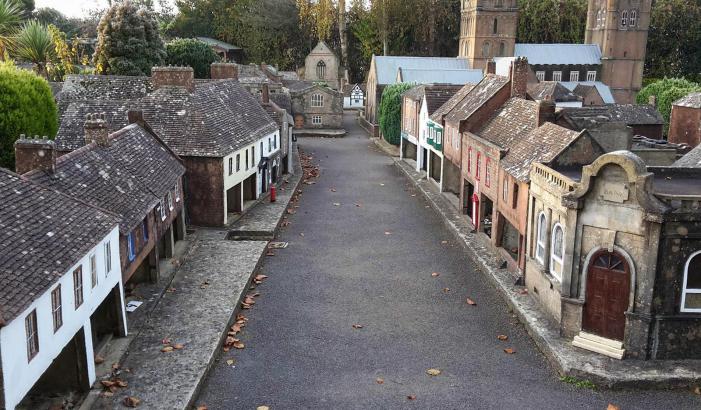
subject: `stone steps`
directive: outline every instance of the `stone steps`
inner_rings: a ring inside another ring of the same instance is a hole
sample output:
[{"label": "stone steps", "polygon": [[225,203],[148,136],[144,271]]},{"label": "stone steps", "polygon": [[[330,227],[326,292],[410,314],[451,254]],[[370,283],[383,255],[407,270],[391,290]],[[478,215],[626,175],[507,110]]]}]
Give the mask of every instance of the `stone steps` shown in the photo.
[{"label": "stone steps", "polygon": [[598,353],[610,357],[620,360],[622,360],[625,354],[625,350],[622,342],[605,338],[585,332],[580,332],[580,334],[575,336],[572,343],[573,346]]}]

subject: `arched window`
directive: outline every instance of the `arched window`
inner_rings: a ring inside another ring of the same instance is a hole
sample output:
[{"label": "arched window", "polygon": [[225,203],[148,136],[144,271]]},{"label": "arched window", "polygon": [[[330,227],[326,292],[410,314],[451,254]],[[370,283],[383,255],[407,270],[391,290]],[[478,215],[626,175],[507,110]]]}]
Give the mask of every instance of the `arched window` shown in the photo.
[{"label": "arched window", "polygon": [[496,8],[500,8],[503,7],[503,0],[496,0],[495,2],[495,6]]},{"label": "arched window", "polygon": [[541,212],[538,217],[537,227],[536,248],[535,259],[542,264],[544,264],[544,259],[546,251],[546,247],[547,237],[548,230],[546,225],[547,221],[545,213]]},{"label": "arched window", "polygon": [[691,256],[687,261],[685,266],[683,288],[680,312],[701,312],[701,250],[691,255]]},{"label": "arched window", "polygon": [[464,46],[464,56],[466,56],[466,58],[469,54],[469,42],[467,41],[465,41]]},{"label": "arched window", "polygon": [[489,57],[490,53],[491,44],[487,41],[486,41],[483,43],[482,52],[483,57]]},{"label": "arched window", "polygon": [[600,10],[598,10],[596,16],[596,27],[599,28],[601,27],[602,17],[602,11]]},{"label": "arched window", "polygon": [[321,94],[313,94],[311,97],[311,106],[314,107],[323,107],[323,95]]},{"label": "arched window", "polygon": [[631,27],[635,27],[637,24],[637,18],[638,14],[637,10],[632,10],[630,13],[629,26]]},{"label": "arched window", "polygon": [[562,277],[564,254],[564,229],[560,223],[556,223],[552,231],[552,238],[550,265],[550,273],[556,278],[561,281]]},{"label": "arched window", "polygon": [[506,45],[503,41],[502,43],[501,41],[499,51],[499,56],[505,56],[505,49]]},{"label": "arched window", "polygon": [[620,25],[623,27],[626,27],[628,22],[628,12],[627,10],[623,10],[621,14],[621,21]]},{"label": "arched window", "polygon": [[324,61],[319,61],[316,68],[317,78],[320,79],[325,79],[326,77],[326,65]]},{"label": "arched window", "polygon": [[493,23],[493,34],[497,34],[498,32],[498,22],[497,18],[494,18]]}]

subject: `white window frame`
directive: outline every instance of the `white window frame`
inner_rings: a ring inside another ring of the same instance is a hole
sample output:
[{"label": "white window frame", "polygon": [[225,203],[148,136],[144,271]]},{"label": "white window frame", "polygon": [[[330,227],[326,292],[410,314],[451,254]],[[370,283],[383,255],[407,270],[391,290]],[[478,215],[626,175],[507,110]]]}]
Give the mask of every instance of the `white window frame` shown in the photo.
[{"label": "white window frame", "polygon": [[176,182],[174,189],[175,194],[175,198],[176,202],[179,202],[181,198],[180,191],[180,187],[178,182]]},{"label": "white window frame", "polygon": [[232,175],[233,173],[233,158],[229,158],[228,163],[228,167],[229,173],[227,174]]},{"label": "white window frame", "polygon": [[104,244],[104,248],[105,270],[105,277],[107,277],[111,271],[112,266],[111,255],[111,244],[109,241]]},{"label": "white window frame", "polygon": [[545,81],[545,71],[537,71],[536,74],[536,78],[541,82]]},{"label": "white window frame", "polygon": [[562,71],[553,71],[552,76],[552,81],[559,82],[563,81],[562,80]]},{"label": "white window frame", "polygon": [[691,262],[694,258],[699,257],[701,258],[701,251],[697,251],[690,256],[687,260],[685,264],[683,282],[681,304],[680,308],[680,312],[691,313],[701,313],[701,308],[686,308],[686,298],[687,294],[701,294],[701,289],[688,289],[687,287],[688,273]]},{"label": "white window frame", "polygon": [[508,194],[509,190],[508,181],[506,177],[504,177],[503,180],[502,196],[504,201],[508,201]]},{"label": "white window frame", "polygon": [[91,284],[92,288],[95,288],[98,284],[97,261],[95,253],[91,254],[89,258],[89,262],[91,274]]},{"label": "white window frame", "polygon": [[323,123],[322,116],[318,115],[314,115],[316,116],[312,116],[312,124],[315,125],[323,125]]},{"label": "white window frame", "polygon": [[55,288],[51,290],[52,314],[52,318],[54,333],[55,333],[61,328],[63,324],[62,309],[62,293],[61,284],[59,283]]},{"label": "white window frame", "polygon": [[159,200],[158,206],[161,219],[161,221],[164,221],[166,218],[166,213],[164,205],[162,199],[160,202]]},{"label": "white window frame", "polygon": [[570,71],[570,77],[569,81],[572,82],[578,82],[579,80],[579,71]]},{"label": "white window frame", "polygon": [[40,350],[38,333],[37,312],[34,308],[25,318],[25,329],[26,343],[28,362],[31,362],[33,358],[37,356]]},{"label": "white window frame", "polygon": [[77,268],[73,270],[73,283],[74,305],[76,311],[85,303],[84,296],[84,284],[82,266],[78,266]]},{"label": "white window frame", "polygon": [[[562,272],[558,272],[553,268],[556,264],[552,262],[557,262],[563,271],[564,271],[565,240],[565,232],[564,227],[561,223],[557,222],[553,227],[551,231],[551,235],[550,258],[549,271],[558,281],[562,281]],[[555,252],[557,249],[555,248],[556,240],[555,241],[556,236],[555,233],[558,228],[562,231],[562,237],[561,256],[557,256]]]},{"label": "white window frame", "polygon": [[311,95],[311,107],[319,108],[324,106],[324,96],[321,94],[317,93]]},{"label": "white window frame", "polygon": [[623,10],[621,13],[620,23],[621,27],[627,27],[628,21],[628,10]]},{"label": "white window frame", "polygon": [[634,10],[631,10],[629,20],[629,27],[634,27],[637,25],[638,13],[636,9],[632,9]]},{"label": "white window frame", "polygon": [[596,81],[597,77],[597,71],[587,71],[587,80],[588,82],[592,82]]},{"label": "white window frame", "polygon": [[[537,219],[536,245],[535,254],[535,259],[542,265],[544,265],[545,257],[547,251],[547,217],[544,212],[540,212]],[[545,236],[541,243],[542,232],[546,232]]]},{"label": "white window frame", "polygon": [[173,202],[172,194],[169,191],[166,196],[168,207],[171,212],[174,209]]}]

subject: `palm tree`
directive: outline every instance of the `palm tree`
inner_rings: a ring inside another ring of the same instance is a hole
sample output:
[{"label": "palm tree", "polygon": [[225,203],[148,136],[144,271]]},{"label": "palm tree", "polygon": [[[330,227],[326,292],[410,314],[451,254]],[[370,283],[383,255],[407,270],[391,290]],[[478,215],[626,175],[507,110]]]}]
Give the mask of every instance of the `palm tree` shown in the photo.
[{"label": "palm tree", "polygon": [[19,4],[14,0],[0,0],[0,61],[4,60],[5,58],[6,51],[12,43],[12,38],[21,22],[23,10]]},{"label": "palm tree", "polygon": [[47,78],[47,64],[51,62],[55,51],[51,36],[47,26],[35,20],[32,20],[25,23],[17,34],[14,40],[13,55],[18,59],[33,63],[37,74]]}]

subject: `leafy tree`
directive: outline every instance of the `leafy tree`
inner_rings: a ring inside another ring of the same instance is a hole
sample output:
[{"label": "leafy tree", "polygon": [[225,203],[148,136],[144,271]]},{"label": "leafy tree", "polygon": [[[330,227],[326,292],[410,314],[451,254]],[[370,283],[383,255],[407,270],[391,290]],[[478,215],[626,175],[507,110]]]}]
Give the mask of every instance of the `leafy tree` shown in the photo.
[{"label": "leafy tree", "polygon": [[33,18],[47,26],[52,25],[56,26],[61,31],[65,33],[67,38],[71,38],[81,35],[81,28],[80,19],[73,18],[69,19],[62,13],[60,11],[53,8],[44,7],[36,10],[33,14]]},{"label": "leafy tree", "polygon": [[12,43],[12,38],[20,24],[22,19],[22,7],[14,0],[0,0],[0,61],[4,60],[7,54],[7,50]]},{"label": "leafy tree", "polygon": [[212,62],[220,61],[220,57],[215,53],[209,45],[195,39],[176,39],[166,44],[167,55],[166,60],[167,64],[188,66],[192,67],[196,78],[208,78],[210,73],[210,66]]},{"label": "leafy tree", "polygon": [[102,18],[98,27],[98,42],[93,59],[97,73],[104,74],[133,75],[150,75],[150,71],[153,66],[164,64],[166,54],[163,41],[160,36],[157,22],[152,12],[144,8],[138,8],[128,1],[111,6]]},{"label": "leafy tree", "polygon": [[18,33],[14,41],[12,55],[20,60],[30,62],[34,64],[35,70],[38,74],[46,78],[48,77],[47,66],[54,58],[54,48],[52,38],[47,27],[41,23],[35,20],[26,21]]},{"label": "leafy tree", "polygon": [[656,0],[653,4],[647,49],[647,55],[645,65],[645,76],[661,78],[666,77],[684,77],[701,82],[701,0]]},{"label": "leafy tree", "polygon": [[583,43],[586,25],[587,15],[587,0],[518,0],[519,14],[517,41],[523,43]]},{"label": "leafy tree", "polygon": [[399,145],[401,136],[401,118],[402,96],[403,93],[414,86],[413,84],[403,83],[388,85],[383,91],[380,104],[379,121],[381,132],[387,142],[394,145]]},{"label": "leafy tree", "polygon": [[30,18],[35,8],[35,1],[33,0],[17,0],[17,1],[22,9],[22,13],[25,18]]},{"label": "leafy tree", "polygon": [[35,135],[54,137],[58,128],[58,121],[56,105],[50,88],[46,80],[29,71],[16,68],[11,62],[0,63],[0,167],[14,169],[14,143],[20,134]]},{"label": "leafy tree", "polygon": [[48,29],[52,42],[54,50],[54,61],[48,67],[48,78],[52,81],[63,81],[65,76],[69,74],[75,74],[79,72],[77,65],[81,63],[78,53],[78,43],[76,39],[71,43],[67,42],[66,35],[54,25],[50,25]]},{"label": "leafy tree", "polygon": [[657,103],[657,107],[664,119],[667,125],[667,130],[671,115],[672,103],[680,98],[693,92],[701,91],[701,85],[684,79],[676,78],[665,78],[665,79],[657,81],[646,86],[639,92],[636,98],[637,104],[647,104],[651,96],[655,96]]}]

